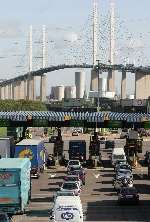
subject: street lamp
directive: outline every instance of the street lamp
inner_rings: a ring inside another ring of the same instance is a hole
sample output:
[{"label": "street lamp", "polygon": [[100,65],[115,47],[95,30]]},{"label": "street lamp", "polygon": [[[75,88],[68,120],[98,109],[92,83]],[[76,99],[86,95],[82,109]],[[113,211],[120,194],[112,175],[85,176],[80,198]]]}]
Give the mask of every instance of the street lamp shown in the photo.
[{"label": "street lamp", "polygon": [[[99,112],[100,108],[100,77],[99,79],[100,75],[101,74],[102,74],[101,70],[100,69],[100,60],[95,60],[98,62],[96,72],[97,70],[98,84],[98,98],[97,102],[98,100],[97,105],[97,112]],[[97,131],[97,120],[96,122],[96,133]]]},{"label": "street lamp", "polygon": [[100,60],[95,60],[98,62],[97,66],[97,70],[98,84],[98,100],[97,107],[97,111],[99,111],[100,107],[100,76],[102,73],[100,67]]}]

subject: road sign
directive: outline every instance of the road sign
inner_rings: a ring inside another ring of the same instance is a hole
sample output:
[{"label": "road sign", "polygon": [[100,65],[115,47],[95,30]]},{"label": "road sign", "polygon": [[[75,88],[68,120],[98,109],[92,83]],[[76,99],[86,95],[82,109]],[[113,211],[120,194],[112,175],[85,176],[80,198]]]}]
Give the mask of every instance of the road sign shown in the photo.
[{"label": "road sign", "polygon": [[110,120],[108,121],[104,121],[104,127],[107,128],[122,128],[122,121],[114,121]]},{"label": "road sign", "polygon": [[71,120],[71,116],[65,115],[64,117],[64,121],[66,121]]},{"label": "road sign", "polygon": [[77,127],[84,126],[84,121],[80,120],[70,120],[70,125],[69,123],[70,127]]}]

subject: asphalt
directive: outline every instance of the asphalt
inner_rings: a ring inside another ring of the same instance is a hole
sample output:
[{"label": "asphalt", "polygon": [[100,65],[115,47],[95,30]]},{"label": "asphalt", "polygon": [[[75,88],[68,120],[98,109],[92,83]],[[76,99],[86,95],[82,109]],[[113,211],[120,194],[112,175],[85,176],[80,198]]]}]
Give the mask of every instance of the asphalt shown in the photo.
[{"label": "asphalt", "polygon": [[[110,150],[103,149],[102,153],[103,163],[103,167],[95,169],[86,169],[86,183],[82,190],[81,197],[82,202],[85,215],[84,221],[94,222],[101,221],[108,221],[113,222],[122,221],[139,221],[150,222],[150,180],[147,175],[147,167],[141,167],[133,170],[134,176],[134,182],[135,186],[138,190],[140,195],[140,201],[139,205],[126,205],[120,206],[117,201],[117,194],[113,188],[112,183],[112,178],[114,173],[109,160]],[[59,186],[62,182],[63,177],[67,170],[63,167],[58,166],[47,170],[41,175],[39,179],[32,179],[32,198],[28,208],[26,214],[22,215],[18,215],[13,217],[13,222],[28,222],[39,221],[44,222],[48,221],[48,212],[52,205],[52,197],[57,190],[59,190]],[[149,143],[147,148],[146,146],[145,149],[149,149]]]}]

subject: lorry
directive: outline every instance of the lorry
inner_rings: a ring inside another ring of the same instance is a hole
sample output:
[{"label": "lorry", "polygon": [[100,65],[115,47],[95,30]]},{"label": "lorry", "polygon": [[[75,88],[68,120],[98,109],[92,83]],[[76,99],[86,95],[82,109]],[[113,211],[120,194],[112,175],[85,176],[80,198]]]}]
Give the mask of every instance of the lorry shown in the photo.
[{"label": "lorry", "polygon": [[29,158],[31,162],[31,176],[37,178],[39,178],[41,171],[42,173],[45,167],[46,157],[46,151],[44,146],[44,142],[43,140],[35,139],[23,139],[23,140],[16,144],[15,149],[15,157],[24,158]]},{"label": "lorry", "polygon": [[13,137],[0,137],[0,154],[1,158],[12,158],[14,157],[15,147],[15,142]]},{"label": "lorry", "polygon": [[122,148],[118,147],[120,148],[114,148],[112,152],[111,161],[111,162],[114,167],[116,163],[119,162],[126,162],[126,156],[124,150],[124,148],[120,147]]},{"label": "lorry", "polygon": [[137,156],[137,153],[142,153],[142,143],[143,139],[140,137],[139,136],[138,132],[134,130],[130,130],[128,135],[126,139],[126,143],[124,147],[125,152],[128,157],[131,156],[135,156],[133,155]]},{"label": "lorry", "polygon": [[142,153],[143,139],[141,138],[136,130],[130,130],[127,138],[126,139],[126,143],[124,147],[125,153],[129,162],[134,166],[136,166],[138,161],[138,153]]},{"label": "lorry", "polygon": [[[69,143],[69,159],[78,159],[82,161],[86,161],[86,141],[84,140],[70,140]],[[82,160],[81,158],[82,156]]]},{"label": "lorry", "polygon": [[0,213],[16,214],[17,213],[24,213],[27,206],[31,198],[31,182],[30,177],[31,163],[29,159],[27,158],[3,158],[1,159],[0,160]]}]

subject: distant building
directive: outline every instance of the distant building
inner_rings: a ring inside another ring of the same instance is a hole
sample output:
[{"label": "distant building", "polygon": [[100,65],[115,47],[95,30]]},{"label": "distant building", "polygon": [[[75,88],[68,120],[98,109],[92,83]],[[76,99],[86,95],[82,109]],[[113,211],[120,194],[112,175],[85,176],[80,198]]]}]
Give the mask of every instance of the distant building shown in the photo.
[{"label": "distant building", "polygon": [[51,99],[58,100],[58,101],[62,101],[62,100],[64,97],[64,86],[62,85],[60,86],[55,86],[54,88],[54,85],[51,89]]},{"label": "distant building", "polygon": [[76,93],[76,98],[83,98],[84,97],[85,85],[85,72],[75,72],[75,79]]},{"label": "distant building", "polygon": [[72,99],[76,98],[76,86],[66,86],[65,89],[64,94],[64,98],[67,99]]}]

